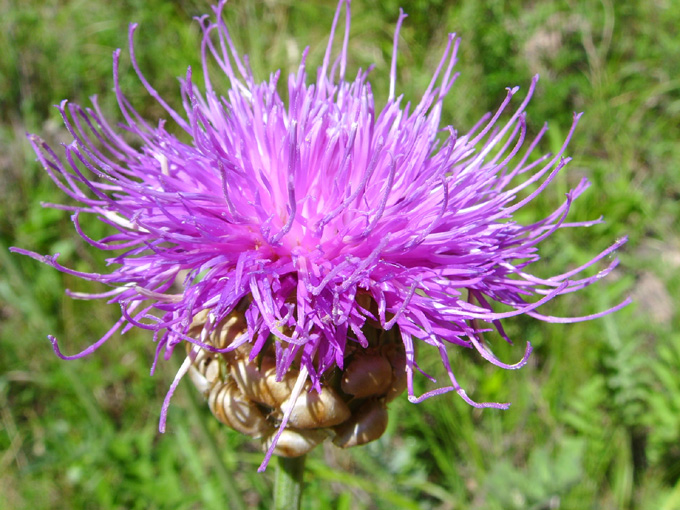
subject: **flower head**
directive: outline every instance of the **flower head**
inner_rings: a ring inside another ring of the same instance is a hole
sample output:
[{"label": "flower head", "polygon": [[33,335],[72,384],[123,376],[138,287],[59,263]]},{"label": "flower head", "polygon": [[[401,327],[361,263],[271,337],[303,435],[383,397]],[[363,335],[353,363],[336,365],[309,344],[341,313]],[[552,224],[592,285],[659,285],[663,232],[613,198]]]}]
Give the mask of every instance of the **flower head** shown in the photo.
[{"label": "flower head", "polygon": [[[62,102],[59,109],[73,139],[60,156],[36,135],[29,137],[39,159],[56,184],[79,205],[57,207],[71,211],[77,233],[98,249],[115,251],[108,273],[82,273],[60,265],[57,258],[14,249],[68,273],[113,287],[98,295],[70,294],[78,298],[103,298],[120,305],[122,315],[109,332],[85,351],[68,357],[62,354],[55,339],[50,337],[57,355],[68,360],[90,354],[119,331],[137,327],[153,331],[158,353],[168,358],[178,344],[186,341],[206,351],[231,352],[247,345],[250,360],[271,348],[279,381],[294,367],[301,381],[321,392],[329,372],[346,367],[348,353],[373,346],[375,332],[390,331],[403,345],[408,396],[412,402],[453,390],[473,406],[505,408],[506,404],[473,402],[459,385],[447,361],[450,348],[471,348],[501,368],[518,368],[526,362],[532,348],[528,344],[521,362],[510,366],[495,358],[480,341],[483,331],[494,328],[506,339],[500,320],[523,314],[549,322],[569,322],[599,317],[628,303],[591,316],[565,319],[542,315],[537,308],[554,298],[580,289],[603,278],[618,262],[614,260],[595,276],[577,277],[580,272],[608,256],[626,240],[620,240],[581,267],[547,279],[529,274],[529,266],[540,258],[536,246],[559,228],[591,225],[598,222],[565,223],[571,204],[589,185],[583,179],[554,213],[529,225],[520,224],[512,216],[542,192],[570,160],[563,155],[581,114],[577,114],[558,154],[531,157],[547,126],[528,141],[525,110],[539,78],[533,79],[525,96],[503,124],[499,120],[520,89],[512,87],[496,112],[483,117],[470,132],[462,134],[441,122],[442,103],[458,75],[453,72],[459,40],[452,34],[430,84],[416,105],[396,95],[398,31],[406,15],[400,13],[394,38],[389,95],[384,105],[375,105],[367,69],[350,78],[346,67],[350,14],[349,1],[339,1],[323,62],[313,81],[308,80],[305,49],[298,71],[288,77],[288,99],[278,96],[279,71],[259,83],[237,51],[221,16],[225,1],[214,8],[215,20],[202,16],[203,90],[194,83],[191,68],[180,83],[184,112],[174,111],[147,82],[136,63],[132,41],[135,25],[129,28],[131,61],[144,87],[164,108],[183,134],[175,137],[164,121],[149,122],[133,109],[118,85],[119,50],[113,54],[115,92],[124,122],[120,130],[109,125],[94,99],[92,109]],[[418,397],[413,388],[417,343],[438,349],[450,383]],[[217,346],[207,338],[237,310],[245,326],[226,346]],[[110,226],[112,234],[101,240],[90,239],[79,227],[80,214],[93,214]],[[225,97],[216,94],[207,70],[211,57],[230,82]],[[340,53],[333,58],[333,43],[343,9],[347,17]],[[163,431],[169,396],[193,360],[189,356],[167,396],[160,423]],[[493,303],[503,303],[507,312],[494,312]],[[203,313],[198,331],[194,318]]]}]

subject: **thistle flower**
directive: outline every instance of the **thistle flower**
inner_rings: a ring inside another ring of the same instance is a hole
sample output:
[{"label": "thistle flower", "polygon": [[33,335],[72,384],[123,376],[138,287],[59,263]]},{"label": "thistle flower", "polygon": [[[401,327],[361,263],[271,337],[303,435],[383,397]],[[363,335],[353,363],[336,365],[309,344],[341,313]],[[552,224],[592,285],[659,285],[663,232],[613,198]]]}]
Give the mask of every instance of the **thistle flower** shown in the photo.
[{"label": "thistle flower", "polygon": [[[441,121],[442,104],[458,75],[453,72],[459,41],[452,33],[431,82],[416,105],[397,95],[397,41],[405,14],[400,12],[394,36],[389,92],[385,105],[376,105],[366,69],[349,78],[346,64],[350,21],[349,0],[339,1],[322,64],[311,83],[307,75],[305,49],[297,72],[289,76],[287,101],[278,96],[279,70],[260,83],[236,49],[221,16],[225,1],[214,7],[215,19],[198,18],[202,31],[203,91],[194,82],[191,68],[181,82],[182,113],[171,108],[144,78],[135,58],[133,40],[136,24],[129,28],[130,61],[142,83],[183,133],[175,137],[163,121],[149,122],[132,108],[119,86],[119,49],[112,56],[115,91],[124,124],[117,130],[103,116],[95,98],[90,109],[63,101],[58,108],[73,139],[60,156],[36,135],[28,136],[39,160],[59,188],[79,205],[50,205],[71,212],[76,231],[95,248],[114,251],[108,273],[83,273],[60,265],[58,258],[13,248],[63,272],[113,287],[102,294],[69,293],[73,298],[106,299],[121,306],[121,317],[100,340],[76,355],[63,355],[55,338],[49,336],[56,354],[65,360],[88,356],[115,335],[136,327],[152,331],[157,347],[152,372],[161,353],[167,360],[179,343],[189,343],[188,355],[168,393],[161,412],[160,431],[164,430],[169,400],[181,377],[189,371],[209,398],[215,414],[230,412],[228,401],[251,409],[242,396],[265,379],[290,385],[277,410],[276,433],[268,438],[267,460],[286,431],[297,401],[331,388],[349,408],[356,397],[364,407],[350,409],[352,416],[367,416],[366,401],[385,402],[405,384],[411,403],[453,390],[472,406],[506,408],[508,404],[475,402],[460,388],[447,359],[452,348],[472,349],[497,366],[513,370],[525,364],[532,348],[528,343],[520,362],[510,365],[498,360],[484,345],[480,335],[493,328],[509,342],[499,321],[522,314],[554,324],[590,320],[623,307],[629,300],[601,313],[573,319],[541,315],[539,307],[557,296],[576,291],[601,279],[617,265],[616,259],[594,276],[577,275],[605,258],[626,241],[621,239],[584,265],[548,279],[529,274],[529,266],[539,259],[537,245],[560,228],[592,225],[601,221],[566,223],[568,209],[589,184],[583,179],[552,214],[529,225],[520,224],[512,215],[535,199],[570,161],[563,153],[582,114],[577,114],[558,154],[531,157],[548,126],[527,142],[526,107],[536,88],[538,76],[504,123],[499,122],[520,88],[511,88],[495,113],[486,115],[465,135]],[[413,384],[417,346],[437,348],[450,383],[417,396]],[[111,236],[93,240],[80,228],[79,215],[90,213],[111,227]],[[207,70],[211,57],[230,82],[224,98],[216,93]],[[346,19],[340,53],[333,58],[333,43],[344,7]],[[358,395],[369,378],[381,390]],[[239,379],[240,367],[256,367],[256,374]],[[209,376],[209,361],[220,359],[223,367]],[[241,397],[233,397],[233,381],[240,382]],[[509,311],[495,312],[493,303],[501,303]],[[226,364],[232,376],[219,375]],[[254,437],[264,432],[254,425]]]}]

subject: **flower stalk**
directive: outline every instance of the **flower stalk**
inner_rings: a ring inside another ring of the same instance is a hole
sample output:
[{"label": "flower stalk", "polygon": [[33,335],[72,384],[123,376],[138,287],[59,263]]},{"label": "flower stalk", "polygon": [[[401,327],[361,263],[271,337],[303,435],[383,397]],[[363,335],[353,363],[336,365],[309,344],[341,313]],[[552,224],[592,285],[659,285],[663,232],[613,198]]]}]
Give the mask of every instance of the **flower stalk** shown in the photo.
[{"label": "flower stalk", "polygon": [[306,455],[294,458],[282,457],[278,457],[276,469],[274,493],[274,510],[299,510],[301,507],[302,496],[304,485],[304,471]]}]

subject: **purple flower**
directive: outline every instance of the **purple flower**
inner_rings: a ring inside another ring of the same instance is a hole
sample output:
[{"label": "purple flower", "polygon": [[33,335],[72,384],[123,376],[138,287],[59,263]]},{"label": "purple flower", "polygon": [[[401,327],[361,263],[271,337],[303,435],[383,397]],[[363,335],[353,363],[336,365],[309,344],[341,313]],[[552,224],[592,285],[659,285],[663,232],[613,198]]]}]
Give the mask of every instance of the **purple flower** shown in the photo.
[{"label": "purple flower", "polygon": [[[626,241],[620,240],[582,266],[548,279],[531,275],[529,266],[539,259],[537,245],[561,227],[590,226],[601,220],[568,224],[565,219],[573,201],[589,186],[585,179],[567,194],[565,202],[549,216],[526,226],[515,221],[512,215],[535,199],[570,161],[563,154],[581,115],[576,114],[567,138],[557,154],[530,157],[548,126],[528,141],[525,108],[534,91],[538,76],[505,124],[498,121],[520,88],[511,88],[495,114],[488,114],[466,135],[441,122],[442,103],[458,75],[453,72],[459,40],[451,33],[442,58],[419,104],[406,103],[396,92],[398,31],[406,15],[400,12],[394,37],[389,96],[384,105],[375,105],[367,69],[348,79],[346,65],[350,16],[349,1],[339,1],[323,63],[310,84],[303,51],[299,70],[288,78],[288,99],[282,99],[277,92],[280,71],[271,74],[268,81],[256,82],[246,59],[239,56],[220,15],[226,1],[214,8],[216,19],[199,18],[202,31],[203,91],[194,84],[191,68],[180,83],[184,112],[173,111],[144,78],[136,62],[132,42],[136,24],[129,28],[131,61],[144,87],[164,108],[183,133],[176,137],[163,121],[149,122],[133,109],[118,85],[119,50],[113,54],[115,93],[125,122],[116,129],[104,118],[94,98],[92,109],[62,102],[58,108],[73,139],[60,156],[35,134],[29,137],[41,163],[59,188],[79,205],[52,205],[71,212],[77,232],[95,248],[113,251],[108,273],[84,273],[61,266],[55,256],[43,256],[18,248],[13,249],[70,274],[106,284],[111,290],[95,296],[69,292],[74,298],[105,299],[120,305],[122,316],[102,338],[79,354],[63,356],[55,338],[49,337],[58,356],[68,360],[90,354],[117,333],[136,327],[153,331],[158,356],[169,357],[177,345],[185,341],[215,352],[204,340],[212,328],[239,306],[246,311],[247,329],[227,349],[250,343],[254,359],[269,339],[274,341],[279,378],[295,363],[318,390],[326,372],[343,365],[348,345],[368,347],[367,324],[386,330],[397,328],[405,347],[408,397],[411,402],[454,390],[472,406],[506,408],[507,404],[473,402],[459,385],[447,361],[450,348],[472,348],[495,365],[513,370],[525,364],[532,348],[528,344],[521,362],[510,366],[495,358],[482,344],[481,333],[495,328],[507,341],[500,320],[523,314],[548,322],[563,323],[593,319],[619,309],[630,301],[594,315],[570,319],[541,315],[538,307],[560,295],[574,292],[599,280],[617,265],[616,259],[594,276],[578,277],[579,273],[608,256]],[[414,394],[413,373],[417,370],[416,343],[438,349],[450,383],[420,396]],[[90,239],[79,227],[80,214],[93,214],[110,226],[112,234],[101,240]],[[206,68],[211,57],[231,84],[225,98],[215,92]],[[344,6],[346,18],[342,50],[333,58],[332,44]],[[201,337],[187,335],[194,315],[210,311]],[[169,398],[188,366],[186,362],[169,391],[162,412],[160,430],[164,429]],[[494,312],[493,302],[505,305],[506,312]]]}]

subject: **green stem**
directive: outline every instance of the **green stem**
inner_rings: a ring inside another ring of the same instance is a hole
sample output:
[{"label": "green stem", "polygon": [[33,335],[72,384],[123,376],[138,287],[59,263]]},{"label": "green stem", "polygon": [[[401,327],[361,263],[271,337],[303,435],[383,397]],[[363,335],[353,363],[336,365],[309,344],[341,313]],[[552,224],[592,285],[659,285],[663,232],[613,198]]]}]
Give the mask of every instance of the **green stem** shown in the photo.
[{"label": "green stem", "polygon": [[301,507],[303,484],[304,468],[306,456],[291,458],[279,457],[277,463],[274,493],[274,510],[299,510]]}]

